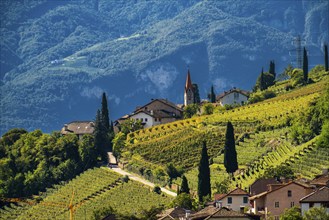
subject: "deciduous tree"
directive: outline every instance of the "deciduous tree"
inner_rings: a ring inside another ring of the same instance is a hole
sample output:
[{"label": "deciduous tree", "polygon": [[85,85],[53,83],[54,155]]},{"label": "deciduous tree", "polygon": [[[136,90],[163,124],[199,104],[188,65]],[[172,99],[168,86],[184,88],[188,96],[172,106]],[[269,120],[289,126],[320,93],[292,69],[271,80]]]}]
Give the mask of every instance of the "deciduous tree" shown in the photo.
[{"label": "deciduous tree", "polygon": [[288,209],[287,208],[284,212],[280,217],[280,220],[301,220],[303,219],[301,213],[301,211],[299,207],[293,206],[292,208]]}]

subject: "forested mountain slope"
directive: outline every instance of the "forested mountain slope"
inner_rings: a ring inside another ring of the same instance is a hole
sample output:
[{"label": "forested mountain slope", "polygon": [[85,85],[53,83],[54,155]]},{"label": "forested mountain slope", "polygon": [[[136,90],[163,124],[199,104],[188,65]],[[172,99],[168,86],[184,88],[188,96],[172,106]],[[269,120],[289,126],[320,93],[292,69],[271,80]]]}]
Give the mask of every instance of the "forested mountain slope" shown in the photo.
[{"label": "forested mountain slope", "polygon": [[328,41],[328,1],[274,1],[270,2],[256,1],[199,1],[195,0],[183,1],[116,1],[110,2],[103,0],[50,1],[44,0],[28,1],[1,1],[1,134],[14,127],[22,127],[30,130],[39,128],[47,132],[61,128],[64,123],[75,120],[93,119],[97,108],[98,99],[102,91],[106,91],[109,95],[112,120],[132,111],[137,106],[147,102],[150,98],[159,97],[167,98],[177,103],[182,103],[183,96],[176,95],[182,93],[187,66],[190,66],[193,82],[198,83],[202,97],[206,96],[211,84],[215,85],[218,93],[233,86],[249,89],[252,85],[262,66],[267,66],[269,61],[275,58],[278,72],[295,56],[289,56],[289,51],[294,48],[291,41],[300,33],[312,56],[310,63],[319,63],[323,41]]}]

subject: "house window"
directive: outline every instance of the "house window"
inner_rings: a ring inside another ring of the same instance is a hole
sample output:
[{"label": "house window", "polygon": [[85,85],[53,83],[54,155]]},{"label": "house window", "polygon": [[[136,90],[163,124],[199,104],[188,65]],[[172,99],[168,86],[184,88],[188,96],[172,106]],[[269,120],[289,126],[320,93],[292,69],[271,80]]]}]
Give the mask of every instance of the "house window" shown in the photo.
[{"label": "house window", "polygon": [[291,197],[292,195],[292,191],[290,190],[288,190],[288,197]]},{"label": "house window", "polygon": [[309,208],[310,208],[314,207],[314,203],[312,202],[310,203],[309,204]]},{"label": "house window", "polygon": [[248,197],[243,197],[243,203],[246,203],[244,204],[248,203]]},{"label": "house window", "polygon": [[158,122],[161,122],[161,118],[157,119],[160,121]]},{"label": "house window", "polygon": [[279,202],[275,202],[275,208],[279,208]]},{"label": "house window", "polygon": [[294,207],[294,202],[291,202],[290,207]]},{"label": "house window", "polygon": [[232,197],[228,197],[228,204],[232,204]]},{"label": "house window", "polygon": [[149,121],[147,120],[149,119],[145,118],[145,122]]},{"label": "house window", "polygon": [[155,118],[155,122],[157,122],[157,118]]}]

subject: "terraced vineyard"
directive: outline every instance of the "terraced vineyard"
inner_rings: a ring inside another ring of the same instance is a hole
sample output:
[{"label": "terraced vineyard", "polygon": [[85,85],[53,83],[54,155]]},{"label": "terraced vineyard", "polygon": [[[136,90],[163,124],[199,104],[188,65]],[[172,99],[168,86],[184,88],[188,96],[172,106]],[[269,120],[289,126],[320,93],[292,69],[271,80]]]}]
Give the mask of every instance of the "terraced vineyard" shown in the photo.
[{"label": "terraced vineyard", "polygon": [[247,188],[251,184],[258,178],[262,176],[267,168],[272,167],[274,168],[282,164],[285,164],[298,159],[300,155],[302,155],[312,150],[315,146],[314,144],[317,138],[314,138],[308,142],[301,145],[295,146],[287,145],[283,144],[279,146],[274,150],[270,152],[266,155],[252,163],[246,170],[240,171],[240,174],[234,176],[231,182],[231,187],[238,186],[242,188]]},{"label": "terraced vineyard", "polygon": [[[285,146],[292,147],[287,137],[288,128],[283,128],[270,131],[261,132],[253,133],[248,135],[237,143],[236,148],[239,166],[239,168],[243,173],[250,167],[254,166],[258,167],[255,162],[259,163],[265,157],[271,157],[272,153],[277,149],[280,149],[281,145]],[[224,159],[222,154],[212,160],[215,163],[210,166],[211,172],[211,184],[214,190],[216,182],[220,182],[229,177],[225,170],[223,163]],[[198,173],[196,167],[185,174],[189,181],[190,186],[195,192],[197,188],[197,177]],[[231,184],[233,188],[237,183],[233,180]],[[181,180],[179,179],[174,183],[180,184]],[[252,176],[253,179],[259,176]]]},{"label": "terraced vineyard", "polygon": [[[325,85],[324,80],[318,83],[312,84],[263,102],[244,106],[220,113],[207,116],[203,116],[162,125],[155,126],[148,129],[144,129],[128,135],[127,140],[127,145],[122,160],[135,165],[152,169],[156,167],[163,167],[170,162],[188,169],[194,168],[199,159],[201,142],[206,141],[210,157],[216,157],[222,153],[226,122],[230,120],[234,125],[236,138],[245,133],[254,133],[256,129],[262,130],[286,127],[291,119],[298,115],[301,111],[307,108],[309,104],[319,97]],[[272,149],[261,149],[259,148],[255,155],[249,158],[244,159],[240,158],[243,164],[251,163],[254,159],[267,152]]]},{"label": "terraced vineyard", "polygon": [[70,214],[69,207],[73,191],[74,194],[72,202],[74,211],[75,219],[91,219],[93,212],[104,207],[112,206],[118,213],[122,214],[139,215],[142,210],[155,206],[159,206],[168,204],[173,199],[168,197],[151,192],[151,189],[132,181],[125,183],[121,181],[121,176],[106,168],[95,168],[85,172],[68,183],[49,190],[44,199],[38,203],[34,200],[25,201],[20,202],[16,205],[11,205],[1,209],[0,216],[1,219],[68,219]]},{"label": "terraced vineyard", "polygon": [[293,170],[296,174],[306,178],[312,179],[317,175],[322,173],[322,170],[329,167],[329,149],[325,148],[315,147],[316,148],[311,148],[310,151],[305,152],[299,155],[296,155],[296,158],[292,159],[288,162],[288,166],[291,166]]}]

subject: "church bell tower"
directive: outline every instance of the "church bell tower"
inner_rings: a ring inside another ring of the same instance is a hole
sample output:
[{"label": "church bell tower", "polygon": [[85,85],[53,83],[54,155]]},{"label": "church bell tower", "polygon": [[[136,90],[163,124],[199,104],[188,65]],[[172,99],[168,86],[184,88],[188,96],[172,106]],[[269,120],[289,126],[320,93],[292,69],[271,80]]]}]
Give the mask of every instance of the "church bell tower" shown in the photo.
[{"label": "church bell tower", "polygon": [[186,81],[184,95],[184,105],[186,106],[190,104],[193,104],[194,102],[194,96],[193,87],[192,83],[189,69],[188,69]]}]

